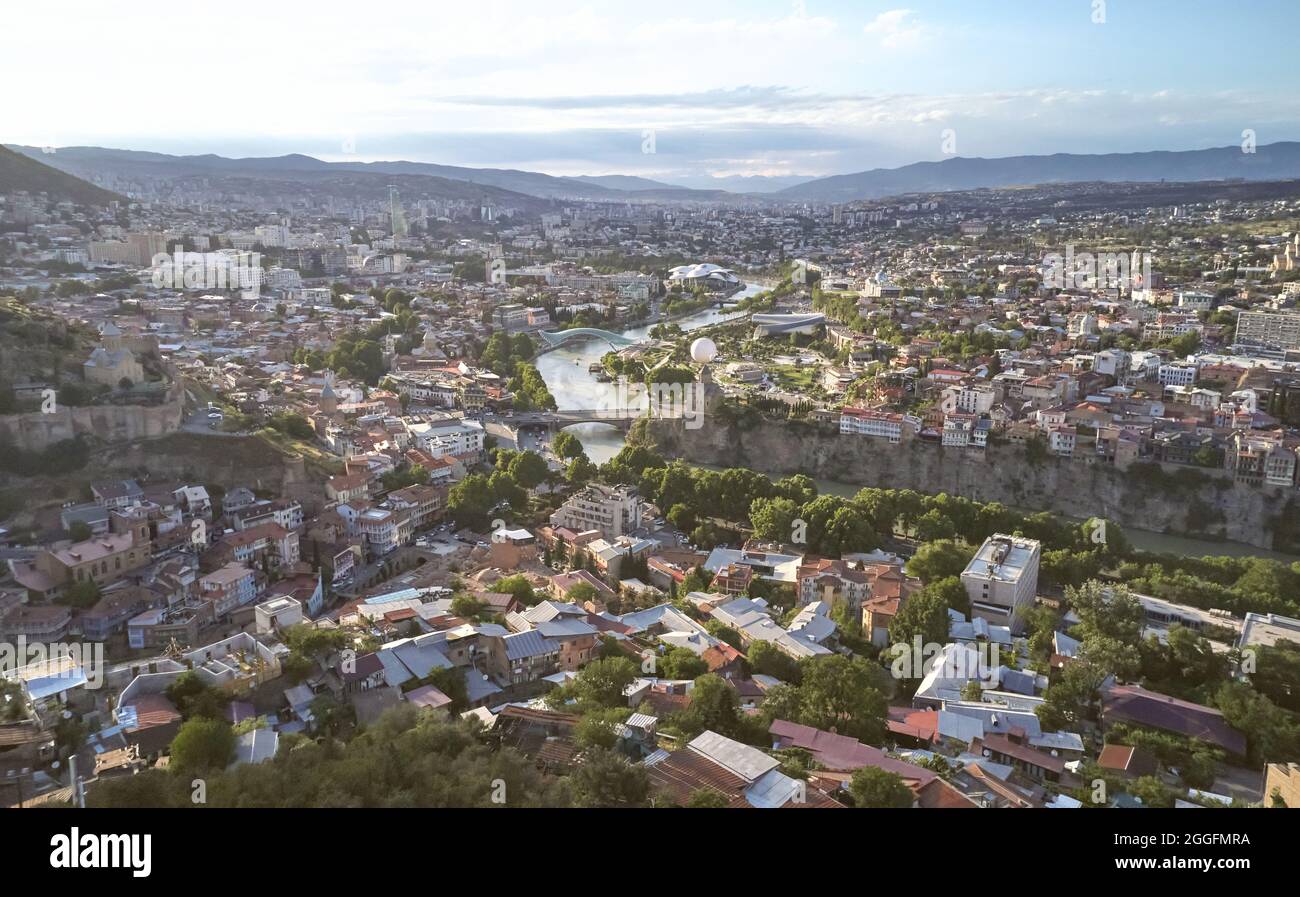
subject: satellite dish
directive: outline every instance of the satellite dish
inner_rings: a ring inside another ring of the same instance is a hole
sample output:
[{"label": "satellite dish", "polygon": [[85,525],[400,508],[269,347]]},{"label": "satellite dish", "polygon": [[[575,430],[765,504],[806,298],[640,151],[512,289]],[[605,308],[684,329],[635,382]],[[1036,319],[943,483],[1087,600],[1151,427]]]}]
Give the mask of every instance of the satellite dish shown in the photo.
[{"label": "satellite dish", "polygon": [[690,348],[690,352],[692,360],[700,364],[708,364],[715,358],[718,353],[717,347],[713,341],[706,337],[701,337],[692,342]]}]

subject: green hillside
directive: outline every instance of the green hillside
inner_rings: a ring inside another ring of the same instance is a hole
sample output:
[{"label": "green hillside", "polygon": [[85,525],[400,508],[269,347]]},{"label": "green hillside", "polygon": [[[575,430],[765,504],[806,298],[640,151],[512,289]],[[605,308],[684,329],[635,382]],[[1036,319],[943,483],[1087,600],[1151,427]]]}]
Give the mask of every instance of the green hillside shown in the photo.
[{"label": "green hillside", "polygon": [[84,204],[103,205],[123,197],[28,157],[0,146],[0,194],[24,191],[31,193],[44,192],[54,197]]}]

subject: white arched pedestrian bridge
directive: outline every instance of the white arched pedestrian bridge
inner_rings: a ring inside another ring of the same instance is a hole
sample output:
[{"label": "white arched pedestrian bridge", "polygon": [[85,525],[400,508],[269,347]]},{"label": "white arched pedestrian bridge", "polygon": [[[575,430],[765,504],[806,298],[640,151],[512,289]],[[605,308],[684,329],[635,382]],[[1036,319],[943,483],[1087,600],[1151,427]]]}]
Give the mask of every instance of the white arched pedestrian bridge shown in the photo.
[{"label": "white arched pedestrian bridge", "polygon": [[549,347],[554,347],[573,339],[580,339],[593,338],[603,340],[615,349],[628,347],[637,344],[638,340],[616,333],[601,329],[583,327],[553,332],[541,331],[540,335]]}]

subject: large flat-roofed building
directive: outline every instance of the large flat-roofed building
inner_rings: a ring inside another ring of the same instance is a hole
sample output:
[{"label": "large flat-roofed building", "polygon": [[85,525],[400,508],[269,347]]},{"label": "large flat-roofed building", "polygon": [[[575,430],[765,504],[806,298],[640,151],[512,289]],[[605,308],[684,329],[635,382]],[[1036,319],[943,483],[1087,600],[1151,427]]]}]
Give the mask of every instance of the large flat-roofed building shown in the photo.
[{"label": "large flat-roofed building", "polygon": [[613,539],[636,527],[641,514],[642,505],[640,497],[634,489],[622,486],[614,487],[597,484],[591,484],[573,495],[555,512],[551,515],[550,522],[553,527],[563,527],[579,532],[598,529],[604,538]]},{"label": "large flat-roofed building", "polygon": [[961,575],[961,579],[970,600],[972,616],[984,619],[991,624],[1009,626],[1013,632],[1020,632],[1022,615],[1035,599],[1041,556],[1041,545],[1038,541],[997,533],[985,541]]},{"label": "large flat-roofed building", "polygon": [[408,430],[413,441],[419,449],[434,458],[440,458],[446,455],[462,456],[476,454],[483,450],[485,432],[482,427],[474,423],[457,419],[430,423],[418,423],[408,425]]},{"label": "large flat-roofed building", "polygon": [[148,521],[138,516],[115,512],[110,519],[113,532],[60,547],[45,548],[38,552],[31,566],[14,564],[15,579],[35,597],[55,597],[69,587],[92,581],[101,588],[147,565],[152,557]]},{"label": "large flat-roofed building", "polygon": [[845,435],[857,435],[888,439],[892,444],[914,437],[923,424],[919,418],[901,413],[851,407],[846,407],[840,411],[840,434]]},{"label": "large flat-roofed building", "polygon": [[1238,314],[1235,342],[1239,345],[1282,350],[1300,349],[1300,312],[1289,311],[1285,312],[1248,311]]},{"label": "large flat-roofed building", "polygon": [[1253,645],[1273,647],[1286,642],[1292,643],[1295,647],[1300,648],[1300,620],[1271,613],[1265,614],[1251,612],[1246,614],[1242,625],[1237,647],[1243,649]]}]

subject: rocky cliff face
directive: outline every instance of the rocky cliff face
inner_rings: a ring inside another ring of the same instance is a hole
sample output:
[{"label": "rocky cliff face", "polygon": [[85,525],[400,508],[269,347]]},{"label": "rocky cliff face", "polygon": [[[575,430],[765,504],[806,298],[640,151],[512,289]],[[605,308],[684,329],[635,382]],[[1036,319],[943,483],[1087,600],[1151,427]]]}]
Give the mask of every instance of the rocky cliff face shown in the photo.
[{"label": "rocky cliff face", "polygon": [[162,403],[150,406],[136,405],[96,405],[76,407],[60,406],[53,413],[32,412],[0,416],[0,440],[26,450],[36,451],[58,442],[81,436],[90,436],[111,443],[159,437],[177,431],[183,422],[184,393],[179,384],[173,383]]},{"label": "rocky cliff face", "polygon": [[749,430],[716,422],[691,431],[678,420],[651,420],[644,434],[664,456],[720,467],[742,466],[777,477],[797,473],[853,485],[959,495],[982,502],[998,502],[1028,511],[1048,511],[1079,518],[1101,515],[1134,528],[1205,538],[1221,538],[1270,550],[1279,517],[1294,526],[1294,490],[1269,486],[1255,487],[1233,483],[1230,472],[1163,465],[1166,476],[1157,479],[1089,458],[1066,459],[1048,458],[1032,464],[1023,446],[993,445],[983,451],[951,448],[915,441],[891,445],[884,440],[844,436],[813,424],[766,422]]},{"label": "rocky cliff face", "polygon": [[176,433],[160,439],[115,444],[101,448],[93,454],[89,465],[97,479],[144,476],[157,480],[220,485],[227,489],[240,486],[269,491],[281,497],[299,500],[309,512],[317,511],[324,502],[323,473],[309,469],[303,459],[288,455],[255,436],[213,437],[189,433]]}]

